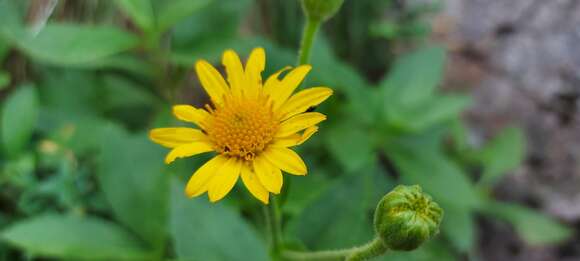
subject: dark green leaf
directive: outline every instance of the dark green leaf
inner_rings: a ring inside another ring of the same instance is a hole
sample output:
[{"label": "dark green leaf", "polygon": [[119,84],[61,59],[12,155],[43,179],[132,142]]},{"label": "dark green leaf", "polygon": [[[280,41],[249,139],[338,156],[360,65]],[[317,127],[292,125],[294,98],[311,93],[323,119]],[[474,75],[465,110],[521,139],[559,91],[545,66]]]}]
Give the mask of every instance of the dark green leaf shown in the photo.
[{"label": "dark green leaf", "polygon": [[143,30],[147,32],[153,30],[155,23],[155,19],[153,11],[153,7],[150,0],[115,0],[116,4],[128,15],[132,18],[133,22],[139,26]]},{"label": "dark green leaf", "polygon": [[66,24],[48,24],[39,34],[35,36],[26,31],[20,31],[8,34],[8,38],[22,51],[33,58],[43,62],[58,65],[76,65],[88,63],[122,52],[136,46],[138,42],[136,37],[126,32],[120,30],[114,27],[106,26],[97,26]]},{"label": "dark green leaf", "polygon": [[333,126],[329,126],[325,135],[325,139],[328,149],[337,161],[336,162],[342,165],[347,172],[357,171],[366,165],[373,164],[375,160],[374,145],[370,137],[370,132],[353,126],[349,124],[337,124]]},{"label": "dark green leaf", "polygon": [[489,186],[506,174],[520,165],[525,156],[525,139],[524,134],[521,129],[513,127],[511,128],[506,128],[484,147],[481,153],[481,159],[484,169],[484,171],[480,182],[485,185]]},{"label": "dark green leaf", "polygon": [[214,204],[208,202],[207,198],[188,199],[184,193],[184,184],[176,180],[173,184],[171,202],[171,232],[175,245],[175,251],[180,260],[206,260],[223,261],[268,260],[267,251],[264,247],[265,243],[259,238],[254,230],[237,213],[223,205],[223,202]]},{"label": "dark green leaf", "polygon": [[94,218],[86,218],[51,215],[47,215],[20,221],[5,229],[1,234],[2,239],[34,255],[62,258],[82,259],[121,260],[144,260],[146,254],[133,237],[121,228],[113,224]]},{"label": "dark green leaf", "polygon": [[10,74],[6,73],[7,72],[0,71],[0,90],[4,89],[6,87],[10,84],[11,79]]},{"label": "dark green leaf", "polygon": [[164,0],[159,3],[157,18],[157,27],[160,32],[165,31],[178,22],[189,16],[196,11],[204,7],[213,0]]},{"label": "dark green leaf", "polygon": [[149,141],[146,135],[129,135],[114,125],[110,125],[108,129],[103,132],[101,140],[102,145],[99,165],[98,178],[107,199],[111,205],[115,216],[122,222],[154,247],[161,247],[164,241],[168,210],[169,183],[167,173],[165,173],[163,161],[164,155],[163,149]]},{"label": "dark green leaf", "polygon": [[495,202],[490,202],[482,209],[484,212],[504,220],[512,224],[519,235],[531,245],[541,245],[557,243],[569,238],[572,234],[572,229],[559,223],[547,216],[534,210],[518,205],[493,201]]},{"label": "dark green leaf", "polygon": [[1,135],[3,148],[7,155],[14,156],[23,151],[28,142],[29,142],[37,122],[38,112],[38,95],[36,89],[31,85],[23,85],[18,88],[7,98],[2,107],[1,122]]}]

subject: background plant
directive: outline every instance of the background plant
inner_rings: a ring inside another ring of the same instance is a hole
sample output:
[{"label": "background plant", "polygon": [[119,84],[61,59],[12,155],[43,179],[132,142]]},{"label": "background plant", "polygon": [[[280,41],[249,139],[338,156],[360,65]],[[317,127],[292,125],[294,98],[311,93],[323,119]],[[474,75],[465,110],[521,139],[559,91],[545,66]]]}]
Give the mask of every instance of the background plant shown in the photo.
[{"label": "background plant", "polygon": [[[253,46],[264,46],[268,55],[267,74],[287,64],[294,64],[303,22],[298,1],[220,1],[204,0],[30,1],[0,0],[0,83],[1,89],[0,156],[0,260],[22,260],[39,258],[84,259],[268,260],[261,206],[239,188],[223,204],[211,205],[204,200],[187,200],[182,193],[183,181],[204,160],[187,160],[166,168],[161,160],[164,151],[147,140],[145,131],[155,126],[170,125],[169,103],[183,102],[201,105],[206,102],[190,67],[200,57],[217,63],[222,50],[229,47],[246,54]],[[428,27],[423,15],[435,6],[413,5],[387,1],[346,1],[337,15],[326,24],[313,47],[311,61],[314,69],[304,86],[333,86],[337,94],[319,109],[329,116],[329,121],[320,128],[321,135],[301,148],[312,173],[306,178],[288,178],[288,189],[281,197],[284,235],[294,248],[314,250],[355,246],[372,238],[372,211],[382,195],[398,184],[419,184],[440,203],[446,212],[439,237],[414,252],[386,254],[384,260],[453,260],[463,256],[475,256],[478,217],[507,221],[530,244],[548,244],[568,238],[571,230],[530,208],[494,200],[490,191],[497,180],[520,164],[525,151],[525,140],[519,128],[509,128],[484,145],[476,146],[469,141],[469,130],[459,115],[471,102],[467,95],[439,91],[445,62],[445,49],[427,42]]]}]

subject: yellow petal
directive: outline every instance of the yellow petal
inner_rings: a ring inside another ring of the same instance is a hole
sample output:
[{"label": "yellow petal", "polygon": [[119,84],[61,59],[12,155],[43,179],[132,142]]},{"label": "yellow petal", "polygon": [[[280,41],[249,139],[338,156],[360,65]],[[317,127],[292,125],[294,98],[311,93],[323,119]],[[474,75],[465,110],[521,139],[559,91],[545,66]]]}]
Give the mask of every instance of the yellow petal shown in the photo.
[{"label": "yellow petal", "polygon": [[185,144],[207,139],[207,137],[200,130],[191,128],[181,127],[177,127],[173,128],[158,128],[154,129],[149,132],[149,138],[156,143],[169,148],[174,148]]},{"label": "yellow petal", "polygon": [[242,64],[238,55],[232,50],[226,50],[222,57],[222,62],[226,69],[228,81],[229,82],[232,94],[237,97],[241,97],[243,87],[245,82],[244,71]]},{"label": "yellow petal", "polygon": [[201,60],[195,63],[195,69],[202,86],[214,104],[222,104],[224,96],[226,95],[229,89],[225,81],[219,72],[210,64],[206,60]]},{"label": "yellow petal", "polygon": [[282,174],[279,169],[275,167],[270,163],[262,156],[257,156],[253,161],[253,167],[256,174],[261,184],[269,191],[276,194],[279,194],[281,190],[283,182]]},{"label": "yellow petal", "polygon": [[265,151],[263,153],[264,157],[273,165],[278,168],[290,174],[299,175],[307,175],[307,168],[305,164],[298,154],[292,150],[287,148],[279,147],[270,147]]},{"label": "yellow petal", "polygon": [[208,112],[202,109],[198,109],[192,106],[188,105],[174,105],[173,108],[173,113],[177,119],[188,122],[196,124],[198,126],[203,128],[204,126],[205,119],[209,116]]},{"label": "yellow petal", "polygon": [[311,65],[302,65],[297,67],[288,73],[281,81],[276,88],[271,91],[270,96],[273,102],[273,107],[275,111],[286,102],[286,101],[303,80],[307,74],[311,69]]},{"label": "yellow petal", "polygon": [[270,146],[279,147],[291,147],[295,146],[300,145],[310,138],[312,135],[318,131],[318,127],[317,126],[313,126],[308,128],[304,131],[302,135],[296,134],[286,137],[280,138],[276,138]]},{"label": "yellow petal", "polygon": [[192,197],[198,196],[204,193],[208,190],[208,185],[210,181],[216,172],[221,166],[227,162],[227,158],[223,156],[218,155],[207,162],[202,166],[198,169],[194,173],[189,180],[186,186],[185,192],[187,196]]},{"label": "yellow petal", "polygon": [[251,169],[247,164],[243,164],[241,172],[241,178],[249,192],[255,197],[261,201],[265,204],[269,204],[269,193],[266,189],[260,182],[257,176]]},{"label": "yellow petal", "polygon": [[212,151],[214,150],[211,144],[206,141],[198,141],[182,145],[181,145],[171,150],[167,155],[165,159],[165,163],[168,164],[172,163],[175,159],[180,158],[193,156],[202,153]]},{"label": "yellow petal", "polygon": [[316,112],[309,112],[307,113],[299,114],[281,123],[281,124],[275,136],[276,137],[283,137],[291,135],[297,132],[305,129],[315,125],[326,119],[326,115]]},{"label": "yellow petal", "polygon": [[280,74],[292,68],[293,67],[287,66],[286,66],[270,76],[266,81],[264,84],[263,93],[269,96],[270,96],[275,89],[278,88],[281,82],[279,78]]},{"label": "yellow petal", "polygon": [[221,199],[230,192],[233,187],[238,179],[240,174],[243,162],[235,157],[230,157],[224,165],[215,172],[215,176],[211,179],[208,190],[209,198],[211,202],[215,202]]},{"label": "yellow petal", "polygon": [[243,90],[249,97],[256,97],[262,84],[262,79],[261,74],[265,67],[265,62],[266,58],[265,56],[265,52],[263,48],[254,48],[251,53],[246,64],[245,71],[245,76],[248,83]]},{"label": "yellow petal", "polygon": [[303,90],[290,97],[287,102],[282,105],[277,113],[277,114],[281,120],[287,119],[297,114],[301,113],[305,111],[309,108],[317,105],[321,103],[325,100],[332,95],[333,91],[329,88],[323,87],[316,87]]}]

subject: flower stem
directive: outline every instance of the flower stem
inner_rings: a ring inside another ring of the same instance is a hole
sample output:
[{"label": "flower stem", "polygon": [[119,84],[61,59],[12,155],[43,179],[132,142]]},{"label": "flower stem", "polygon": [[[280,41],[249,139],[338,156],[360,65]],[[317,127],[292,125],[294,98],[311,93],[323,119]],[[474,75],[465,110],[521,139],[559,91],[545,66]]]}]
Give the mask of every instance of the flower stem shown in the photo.
[{"label": "flower stem", "polygon": [[372,241],[362,246],[349,249],[329,250],[325,251],[305,252],[286,250],[282,252],[282,257],[283,257],[289,260],[299,261],[316,260],[324,260],[329,261],[333,260],[360,261],[367,260],[385,253],[388,249],[383,243],[380,238],[377,237]]},{"label": "flower stem", "polygon": [[316,34],[321,24],[321,22],[317,20],[313,19],[307,18],[303,32],[299,54],[298,64],[301,65],[309,63],[311,50],[315,39]]},{"label": "flower stem", "polygon": [[273,258],[277,258],[280,254],[282,245],[281,222],[281,218],[278,204],[275,197],[271,197],[270,204],[264,207],[265,217],[269,234],[270,246],[270,252]]}]

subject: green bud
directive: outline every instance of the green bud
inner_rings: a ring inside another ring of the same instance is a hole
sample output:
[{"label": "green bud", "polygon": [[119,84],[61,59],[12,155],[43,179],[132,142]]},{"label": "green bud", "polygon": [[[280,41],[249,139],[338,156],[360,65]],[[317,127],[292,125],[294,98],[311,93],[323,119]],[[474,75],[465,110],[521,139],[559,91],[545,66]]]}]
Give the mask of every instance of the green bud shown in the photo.
[{"label": "green bud", "polygon": [[324,21],[334,16],[341,6],[345,0],[302,0],[302,6],[305,13],[309,19],[319,21]]},{"label": "green bud", "polygon": [[421,187],[417,185],[411,186],[406,186],[400,185],[384,196],[379,203],[375,212],[374,221],[374,225],[377,235],[389,249],[396,250],[410,251],[415,249],[439,232],[439,226],[443,217],[443,210],[434,202],[430,196],[422,192]]}]

